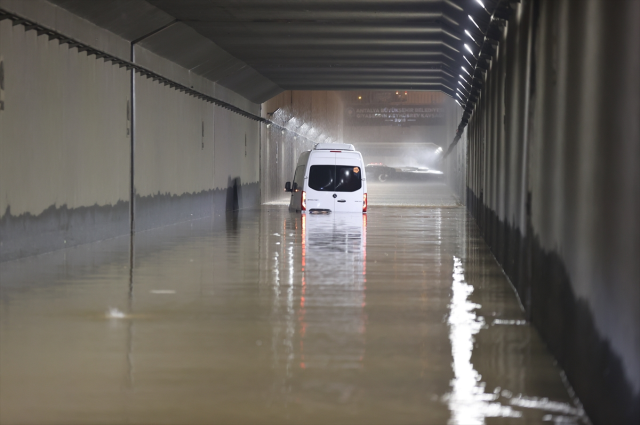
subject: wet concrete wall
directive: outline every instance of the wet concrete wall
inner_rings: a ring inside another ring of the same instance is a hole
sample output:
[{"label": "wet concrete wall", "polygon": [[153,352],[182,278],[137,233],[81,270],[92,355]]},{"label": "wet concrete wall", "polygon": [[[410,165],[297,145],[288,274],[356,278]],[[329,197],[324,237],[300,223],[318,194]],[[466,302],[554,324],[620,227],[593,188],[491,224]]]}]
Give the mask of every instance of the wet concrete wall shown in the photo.
[{"label": "wet concrete wall", "polygon": [[[255,205],[260,203],[259,170],[260,130],[257,122],[136,74],[133,105],[131,71],[54,41],[6,20],[0,23],[0,58],[3,70],[0,118],[0,261],[4,261],[125,234],[130,232],[131,168],[131,133],[134,132],[134,230],[141,230]],[[130,42],[45,1],[26,2],[1,0],[1,7],[125,60],[130,60]],[[260,114],[260,106],[139,46],[136,50],[136,62],[174,81],[225,101],[256,114]]]},{"label": "wet concrete wall", "polygon": [[[259,183],[259,123],[136,74],[135,90],[136,112],[135,127],[135,159],[134,178],[136,195],[134,225],[137,231],[216,214],[222,214],[226,211],[257,206],[260,202]],[[191,75],[187,76],[187,70],[175,66],[169,71],[166,60],[142,48],[135,48],[147,68],[165,68],[172,79],[188,81],[200,86],[203,91],[253,112],[260,112],[255,104],[246,105],[242,97],[201,77]]]},{"label": "wet concrete wall", "polygon": [[[443,152],[439,162],[439,168],[444,172],[444,180],[449,187],[460,204],[463,205],[466,203],[467,154],[467,143],[457,143],[452,151],[445,155],[447,151],[447,144],[443,144]],[[455,136],[455,130],[460,121],[464,110],[452,99],[447,98],[445,111],[446,129],[445,137],[448,142],[452,141]]]},{"label": "wet concrete wall", "polygon": [[526,311],[559,362],[594,423],[640,423],[640,226],[637,218],[640,214],[640,128],[637,120],[640,115],[640,27],[640,2],[525,1],[517,5],[486,77],[483,93],[467,129],[468,168],[467,179],[467,202],[494,253],[517,290]]},{"label": "wet concrete wall", "polygon": [[[126,233],[129,227],[129,166],[130,124],[127,114],[129,98],[129,73],[124,69],[86,55],[48,38],[6,21],[0,22],[0,59],[4,71],[2,97],[3,105],[0,115],[0,260],[7,260]],[[39,11],[38,17],[65,30],[75,26],[74,37],[91,38],[101,32],[89,23],[75,21],[72,16],[56,15],[54,7]],[[117,52],[120,47],[115,39],[111,50]],[[29,2],[15,3],[29,10]],[[105,35],[105,46],[114,40]]]},{"label": "wet concrete wall", "polygon": [[342,142],[343,132],[343,105],[339,91],[285,91],[262,104],[262,116],[271,120],[285,127],[287,131],[272,126],[268,127],[262,126],[261,168],[262,196],[263,202],[267,202],[288,199],[290,194],[283,191],[285,182],[292,180],[298,157],[303,151],[313,149],[314,143],[323,142]]}]

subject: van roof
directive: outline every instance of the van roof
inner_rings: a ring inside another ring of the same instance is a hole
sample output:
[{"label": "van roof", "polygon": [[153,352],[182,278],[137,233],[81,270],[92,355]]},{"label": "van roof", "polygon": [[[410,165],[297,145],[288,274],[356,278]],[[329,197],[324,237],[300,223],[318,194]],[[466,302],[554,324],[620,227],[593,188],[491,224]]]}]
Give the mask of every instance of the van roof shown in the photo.
[{"label": "van roof", "polygon": [[314,150],[342,150],[355,151],[354,145],[350,144],[326,143],[319,143],[315,145]]}]

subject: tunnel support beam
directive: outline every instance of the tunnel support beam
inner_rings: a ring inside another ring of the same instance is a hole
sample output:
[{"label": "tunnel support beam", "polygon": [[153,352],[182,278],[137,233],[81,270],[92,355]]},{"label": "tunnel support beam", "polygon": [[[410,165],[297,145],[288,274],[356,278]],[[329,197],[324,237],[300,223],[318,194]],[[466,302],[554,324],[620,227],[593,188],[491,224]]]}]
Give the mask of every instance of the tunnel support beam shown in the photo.
[{"label": "tunnel support beam", "polygon": [[[135,144],[136,104],[135,72],[133,68],[130,72],[131,84],[131,93],[130,126],[131,130],[130,175],[130,230],[132,234],[135,233],[135,199],[136,195],[135,186]],[[170,27],[180,20],[175,19],[170,22],[138,38],[131,41],[130,46],[130,62],[135,65],[135,48],[136,44]]]}]

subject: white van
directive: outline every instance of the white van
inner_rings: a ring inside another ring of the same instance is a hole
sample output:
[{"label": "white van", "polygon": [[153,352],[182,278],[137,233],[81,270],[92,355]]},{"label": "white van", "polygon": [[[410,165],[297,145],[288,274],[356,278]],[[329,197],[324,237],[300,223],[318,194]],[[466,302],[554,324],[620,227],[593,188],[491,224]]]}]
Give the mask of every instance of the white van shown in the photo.
[{"label": "white van", "polygon": [[287,182],[284,190],[291,193],[289,210],[314,213],[331,212],[367,212],[367,189],[364,163],[360,152],[356,152],[352,144],[321,144],[316,145],[314,149],[301,154],[296,167],[293,183]]}]

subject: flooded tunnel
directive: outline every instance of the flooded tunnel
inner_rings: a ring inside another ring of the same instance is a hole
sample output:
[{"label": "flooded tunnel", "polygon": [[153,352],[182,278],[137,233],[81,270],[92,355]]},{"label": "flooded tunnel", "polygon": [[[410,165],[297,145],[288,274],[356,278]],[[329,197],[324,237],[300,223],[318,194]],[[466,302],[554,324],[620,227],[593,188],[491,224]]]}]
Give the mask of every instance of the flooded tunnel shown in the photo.
[{"label": "flooded tunnel", "polygon": [[0,0],[0,425],[8,424],[595,424],[636,424],[640,422],[640,95],[640,2],[629,0],[238,0]]}]

